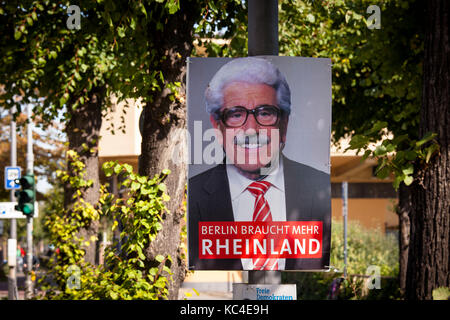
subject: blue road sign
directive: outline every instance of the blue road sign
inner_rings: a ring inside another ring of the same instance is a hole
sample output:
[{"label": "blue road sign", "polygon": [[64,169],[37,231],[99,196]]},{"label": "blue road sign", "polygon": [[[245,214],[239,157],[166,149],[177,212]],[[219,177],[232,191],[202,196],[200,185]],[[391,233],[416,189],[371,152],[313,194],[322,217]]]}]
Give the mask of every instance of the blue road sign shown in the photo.
[{"label": "blue road sign", "polygon": [[15,183],[14,181],[21,178],[21,168],[19,167],[5,167],[4,178],[5,176],[5,189],[10,190],[15,189],[19,189],[20,185]]}]

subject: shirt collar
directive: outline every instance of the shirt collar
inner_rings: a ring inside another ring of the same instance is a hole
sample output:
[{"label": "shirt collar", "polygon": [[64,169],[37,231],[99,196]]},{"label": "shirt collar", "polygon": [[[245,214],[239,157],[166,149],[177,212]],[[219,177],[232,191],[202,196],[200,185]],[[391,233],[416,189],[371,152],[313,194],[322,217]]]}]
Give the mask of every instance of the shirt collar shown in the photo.
[{"label": "shirt collar", "polygon": [[[249,179],[239,173],[238,169],[232,164],[227,164],[226,169],[229,183],[231,199],[232,201],[242,194],[246,189],[254,180]],[[285,191],[284,181],[283,166],[283,161],[279,161],[278,167],[273,170],[271,174],[267,175],[262,181],[266,181],[271,183],[273,188],[274,187],[283,192]]]}]

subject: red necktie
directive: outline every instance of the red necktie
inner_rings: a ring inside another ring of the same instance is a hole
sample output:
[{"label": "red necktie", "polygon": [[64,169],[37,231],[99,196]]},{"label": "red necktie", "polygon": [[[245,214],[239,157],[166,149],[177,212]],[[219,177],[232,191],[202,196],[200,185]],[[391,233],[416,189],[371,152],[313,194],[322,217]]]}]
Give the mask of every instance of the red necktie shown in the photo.
[{"label": "red necktie", "polygon": [[[255,203],[253,217],[253,221],[258,222],[271,222],[272,218],[271,211],[268,203],[264,196],[264,195],[271,185],[268,181],[255,181],[248,186],[247,189],[255,198]],[[256,258],[253,258],[253,262],[254,270],[278,270],[278,259],[274,258],[269,258],[260,257]]]}]

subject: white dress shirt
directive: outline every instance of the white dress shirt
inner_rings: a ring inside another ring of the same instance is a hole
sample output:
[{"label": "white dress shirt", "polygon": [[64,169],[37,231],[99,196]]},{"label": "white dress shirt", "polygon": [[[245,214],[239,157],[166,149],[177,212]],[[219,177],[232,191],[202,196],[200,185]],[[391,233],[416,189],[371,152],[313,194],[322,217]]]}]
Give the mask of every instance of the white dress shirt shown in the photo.
[{"label": "white dress shirt", "polygon": [[[255,197],[246,189],[254,180],[249,179],[240,174],[237,168],[233,165],[227,163],[226,168],[229,184],[231,198],[234,218],[234,221],[252,221],[255,202]],[[286,221],[286,213],[285,190],[283,168],[283,162],[279,161],[279,166],[263,179],[263,181],[269,181],[272,185],[267,191],[264,196],[268,203],[270,208],[273,221]],[[241,259],[244,270],[253,270],[253,266],[252,259]],[[285,259],[278,259],[278,270],[285,270]]]}]

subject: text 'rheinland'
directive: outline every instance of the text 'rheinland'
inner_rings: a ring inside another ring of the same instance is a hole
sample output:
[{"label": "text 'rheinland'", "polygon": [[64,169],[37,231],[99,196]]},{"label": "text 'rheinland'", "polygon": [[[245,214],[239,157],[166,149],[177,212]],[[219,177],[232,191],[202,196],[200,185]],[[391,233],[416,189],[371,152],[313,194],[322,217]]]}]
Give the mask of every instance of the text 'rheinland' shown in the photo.
[{"label": "text 'rheinland'", "polygon": [[200,259],[226,259],[249,258],[267,257],[274,258],[320,258],[322,255],[322,221],[290,221],[288,222],[199,222],[199,233]]}]

